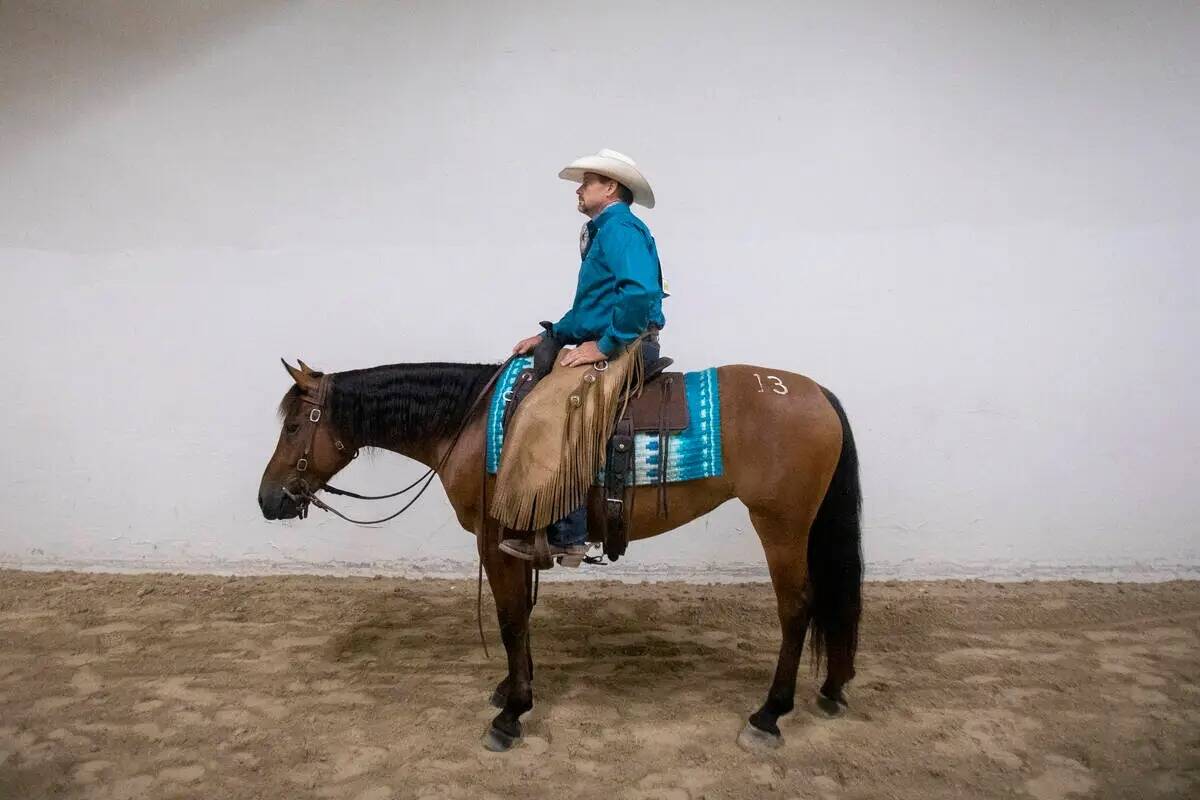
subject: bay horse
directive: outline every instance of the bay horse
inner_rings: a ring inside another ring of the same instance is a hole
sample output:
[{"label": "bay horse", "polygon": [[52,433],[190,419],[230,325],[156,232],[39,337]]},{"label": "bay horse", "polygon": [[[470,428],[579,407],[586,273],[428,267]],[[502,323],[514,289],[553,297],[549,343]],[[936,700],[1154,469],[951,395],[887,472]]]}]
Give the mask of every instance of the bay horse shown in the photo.
[{"label": "bay horse", "polygon": [[[814,665],[825,655],[826,677],[816,700],[824,712],[836,716],[847,702],[842,688],[853,678],[861,607],[861,495],[854,439],[843,407],[831,392],[803,375],[745,364],[717,367],[724,475],[672,484],[670,519],[658,517],[654,486],[635,487],[629,530],[631,541],[656,536],[709,512],[734,497],[744,503],[762,544],[776,597],[783,642],[766,700],[750,717],[737,739],[747,750],[781,745],[778,718],[793,709],[797,672],[808,629]],[[364,447],[384,448],[416,460],[435,470],[463,528],[476,534],[478,550],[495,602],[508,670],[491,699],[501,709],[483,737],[486,748],[505,751],[521,740],[521,716],[533,707],[533,664],[530,643],[532,565],[498,550],[499,527],[486,516],[483,504],[495,479],[484,472],[487,398],[498,370],[495,364],[422,363],[392,365],[328,374],[314,371],[301,361],[298,369],[283,362],[294,383],[281,402],[282,433],[260,483],[258,503],[267,520],[302,517],[311,498]]]}]

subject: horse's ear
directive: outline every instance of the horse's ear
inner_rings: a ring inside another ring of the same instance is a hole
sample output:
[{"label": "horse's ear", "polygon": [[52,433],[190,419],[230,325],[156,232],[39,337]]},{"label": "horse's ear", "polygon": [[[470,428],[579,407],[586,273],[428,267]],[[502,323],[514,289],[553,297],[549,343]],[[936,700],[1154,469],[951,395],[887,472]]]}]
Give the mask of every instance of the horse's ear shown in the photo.
[{"label": "horse's ear", "polygon": [[308,375],[316,377],[321,374],[310,367],[302,360],[298,358],[297,362],[303,372]]},{"label": "horse's ear", "polygon": [[300,388],[305,391],[315,391],[318,381],[309,373],[291,366],[281,357],[281,362],[287,371],[289,375]]}]

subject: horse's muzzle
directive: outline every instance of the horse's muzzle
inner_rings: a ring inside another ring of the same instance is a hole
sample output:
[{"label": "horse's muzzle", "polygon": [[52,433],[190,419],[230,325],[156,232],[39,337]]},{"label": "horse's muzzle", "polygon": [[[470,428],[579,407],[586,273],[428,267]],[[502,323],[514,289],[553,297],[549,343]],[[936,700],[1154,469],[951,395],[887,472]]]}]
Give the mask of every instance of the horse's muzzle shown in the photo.
[{"label": "horse's muzzle", "polygon": [[286,491],[284,487],[274,487],[270,489],[260,488],[258,496],[258,503],[263,516],[268,520],[291,519],[303,516],[303,503],[297,499],[295,495]]}]

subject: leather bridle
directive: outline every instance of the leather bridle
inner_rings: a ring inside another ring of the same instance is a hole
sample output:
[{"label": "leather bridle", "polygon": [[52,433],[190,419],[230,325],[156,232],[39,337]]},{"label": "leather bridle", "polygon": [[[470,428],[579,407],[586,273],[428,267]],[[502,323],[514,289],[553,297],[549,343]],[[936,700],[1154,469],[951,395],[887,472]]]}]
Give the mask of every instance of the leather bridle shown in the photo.
[{"label": "leather bridle", "polygon": [[[332,382],[332,375],[326,374],[319,379],[315,393],[304,392],[300,398],[301,404],[308,406],[306,417],[309,424],[305,438],[304,449],[293,468],[296,474],[294,484],[299,491],[295,493],[290,486],[285,484],[283,491],[286,496],[298,505],[300,519],[307,518],[308,503],[314,498],[307,480],[304,476],[307,471],[318,428],[326,408]],[[335,447],[340,451],[345,451],[345,445],[339,440],[335,440]],[[356,458],[358,454],[357,449],[351,458]]]}]

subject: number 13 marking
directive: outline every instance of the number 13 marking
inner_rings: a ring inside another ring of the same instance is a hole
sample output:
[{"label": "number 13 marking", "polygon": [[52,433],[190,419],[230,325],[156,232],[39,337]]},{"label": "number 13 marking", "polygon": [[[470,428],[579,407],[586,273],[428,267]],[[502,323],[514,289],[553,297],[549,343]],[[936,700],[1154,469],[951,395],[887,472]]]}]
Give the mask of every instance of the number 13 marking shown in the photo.
[{"label": "number 13 marking", "polygon": [[[775,376],[767,375],[766,377],[768,381],[773,382],[772,391],[777,394],[782,395],[788,394],[788,389],[781,379]],[[753,373],[758,383],[758,390],[761,394],[765,389],[762,379],[758,373]]]}]

